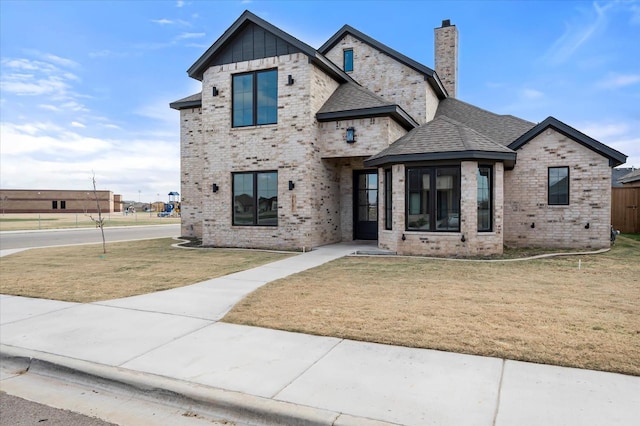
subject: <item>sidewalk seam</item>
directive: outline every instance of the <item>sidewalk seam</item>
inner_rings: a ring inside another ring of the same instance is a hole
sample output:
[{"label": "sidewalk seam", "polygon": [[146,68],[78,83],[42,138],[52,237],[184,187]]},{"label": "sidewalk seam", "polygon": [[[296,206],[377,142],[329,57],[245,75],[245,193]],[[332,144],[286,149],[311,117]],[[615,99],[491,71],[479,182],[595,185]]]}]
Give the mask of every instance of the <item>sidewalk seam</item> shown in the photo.
[{"label": "sidewalk seam", "polygon": [[325,352],[322,356],[315,361],[308,367],[299,374],[280,389],[270,396],[271,399],[275,399],[279,393],[283,391],[289,386],[322,360],[331,352],[341,343],[345,341],[345,339],[339,339],[339,341]]},{"label": "sidewalk seam", "polygon": [[503,382],[505,366],[506,366],[506,360],[502,358],[502,362],[500,374],[500,379],[498,385],[498,389],[495,409],[492,424],[492,426],[496,426],[496,423],[499,411],[501,399],[501,394]]}]

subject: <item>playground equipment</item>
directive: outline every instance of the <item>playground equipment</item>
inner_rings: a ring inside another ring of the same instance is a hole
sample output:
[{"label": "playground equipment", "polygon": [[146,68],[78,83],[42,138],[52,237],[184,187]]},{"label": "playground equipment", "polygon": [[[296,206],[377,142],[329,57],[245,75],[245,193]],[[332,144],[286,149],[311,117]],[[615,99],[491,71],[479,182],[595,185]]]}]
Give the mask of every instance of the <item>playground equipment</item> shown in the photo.
[{"label": "playground equipment", "polygon": [[158,213],[158,217],[180,216],[180,208],[179,193],[171,191],[168,195],[170,200],[166,203],[164,203],[163,211]]}]

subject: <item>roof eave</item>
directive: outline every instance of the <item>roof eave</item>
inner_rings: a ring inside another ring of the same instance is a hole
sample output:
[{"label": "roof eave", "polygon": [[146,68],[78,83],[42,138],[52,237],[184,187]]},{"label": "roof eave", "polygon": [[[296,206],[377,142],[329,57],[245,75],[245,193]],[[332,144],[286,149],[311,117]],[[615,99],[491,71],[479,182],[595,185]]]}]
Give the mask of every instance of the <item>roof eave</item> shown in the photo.
[{"label": "roof eave", "polygon": [[626,163],[627,156],[624,154],[590,137],[568,125],[551,116],[546,119],[522,135],[508,146],[515,151],[537,136],[545,130],[550,127],[588,148],[609,159],[609,164],[611,168]]},{"label": "roof eave", "polygon": [[390,116],[406,129],[410,130],[419,126],[417,122],[406,113],[403,109],[396,105],[384,106],[358,109],[354,110],[338,111],[333,112],[317,113],[315,118],[320,122],[325,122],[352,119],[376,117],[386,116]]},{"label": "roof eave", "polygon": [[421,153],[404,154],[388,155],[375,158],[371,158],[364,161],[365,167],[378,167],[391,164],[423,162],[428,161],[461,160],[490,160],[503,161],[506,167],[512,167],[516,160],[517,153],[482,151],[455,151],[451,152]]},{"label": "roof eave", "polygon": [[169,104],[170,108],[177,110],[180,110],[192,108],[197,108],[202,106],[202,101],[200,100],[195,100],[191,101],[187,101],[181,102],[179,101],[173,102]]},{"label": "roof eave", "polygon": [[246,9],[243,13],[214,43],[187,71],[188,75],[193,78],[201,81],[206,70],[209,62],[213,57],[245,23],[251,22],[259,26],[272,33],[276,36],[295,46],[308,56],[312,58],[316,56],[317,51],[308,45],[283,31],[247,10]]}]

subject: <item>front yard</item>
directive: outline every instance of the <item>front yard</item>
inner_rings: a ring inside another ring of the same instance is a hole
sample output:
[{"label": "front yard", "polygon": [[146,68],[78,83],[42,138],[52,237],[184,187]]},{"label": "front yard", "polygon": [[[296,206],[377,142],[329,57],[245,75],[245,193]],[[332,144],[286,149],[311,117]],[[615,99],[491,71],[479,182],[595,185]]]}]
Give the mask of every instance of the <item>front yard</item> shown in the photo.
[{"label": "front yard", "polygon": [[248,296],[223,319],[228,322],[359,340],[472,354],[640,375],[640,241],[621,236],[614,248],[607,254],[550,258],[530,261],[504,262],[467,262],[413,258],[365,257],[344,258],[287,278],[270,283]]}]

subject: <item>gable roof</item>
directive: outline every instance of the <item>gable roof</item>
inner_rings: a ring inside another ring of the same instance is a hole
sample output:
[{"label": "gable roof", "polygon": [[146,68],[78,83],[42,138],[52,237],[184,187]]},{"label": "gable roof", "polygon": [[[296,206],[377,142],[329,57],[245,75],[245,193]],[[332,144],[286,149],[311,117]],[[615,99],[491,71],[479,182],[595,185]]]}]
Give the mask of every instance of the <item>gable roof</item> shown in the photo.
[{"label": "gable roof", "polygon": [[338,87],[321,108],[316,115],[317,121],[322,122],[360,118],[384,116],[390,116],[393,118],[407,130],[413,129],[419,125],[416,121],[399,106],[391,103],[366,89],[354,83],[344,83]]},{"label": "gable roof", "polygon": [[440,100],[448,96],[447,92],[440,80],[435,71],[428,67],[410,58],[387,46],[348,25],[345,25],[318,49],[320,53],[325,54],[330,50],[341,40],[348,34],[373,47],[395,60],[424,75],[426,79]]},{"label": "gable roof", "polygon": [[[275,42],[281,44],[281,51],[287,53],[301,52],[308,56],[311,62],[313,63],[339,82],[352,81],[351,77],[313,48],[250,12],[246,10],[223,34],[187,71],[189,76],[198,80],[202,80],[204,72],[222,54],[227,53],[226,50],[236,37],[241,37],[248,26],[256,26],[265,31],[267,35],[275,37]],[[240,53],[240,60],[246,60],[256,58],[267,57],[263,55],[277,56],[278,46],[276,45],[275,50],[264,50],[260,52],[253,51]],[[230,61],[236,62],[232,55]],[[224,58],[220,60],[224,63]]]},{"label": "gable roof", "polygon": [[441,116],[443,115],[460,122],[478,132],[503,145],[507,146],[523,134],[535,126],[535,124],[511,115],[500,115],[453,98],[448,98],[439,102],[436,116]]},{"label": "gable roof", "polygon": [[595,152],[609,159],[610,168],[626,163],[627,156],[616,150],[607,146],[560,121],[551,116],[546,119],[535,126],[507,146],[515,151],[526,144],[545,130],[550,127]]},{"label": "gable roof", "polygon": [[431,160],[474,159],[497,160],[505,161],[506,167],[512,167],[516,158],[516,153],[507,147],[494,141],[478,132],[451,118],[441,115],[413,130],[379,153],[365,160],[365,166],[370,167],[403,162],[427,161]]}]

